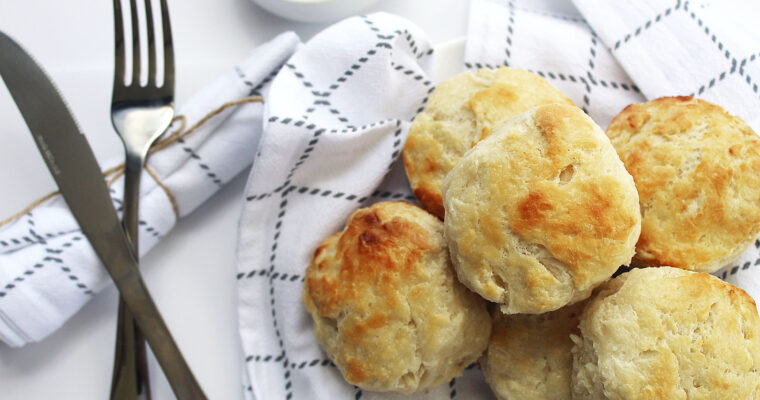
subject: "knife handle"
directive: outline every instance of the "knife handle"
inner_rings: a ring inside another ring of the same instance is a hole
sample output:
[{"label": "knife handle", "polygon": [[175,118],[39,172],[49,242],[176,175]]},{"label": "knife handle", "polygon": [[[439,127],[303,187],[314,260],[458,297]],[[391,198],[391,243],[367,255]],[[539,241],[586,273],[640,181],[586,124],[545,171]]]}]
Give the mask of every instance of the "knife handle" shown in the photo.
[{"label": "knife handle", "polygon": [[207,399],[176,344],[152,299],[136,267],[133,260],[125,260],[121,262],[113,262],[112,276],[115,283],[127,308],[131,311],[136,322],[144,336],[178,399]]}]

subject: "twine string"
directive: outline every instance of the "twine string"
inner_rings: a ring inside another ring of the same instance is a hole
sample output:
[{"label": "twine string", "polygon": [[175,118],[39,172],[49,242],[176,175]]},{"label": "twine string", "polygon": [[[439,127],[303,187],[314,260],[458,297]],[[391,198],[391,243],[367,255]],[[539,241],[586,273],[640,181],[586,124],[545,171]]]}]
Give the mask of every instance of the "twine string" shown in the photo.
[{"label": "twine string", "polygon": [[[168,130],[152,145],[148,152],[148,158],[152,154],[165,148],[194,132],[212,118],[229,108],[248,103],[263,102],[262,96],[251,96],[227,102],[221,105],[208,113],[202,118],[190,127],[186,129],[187,123],[187,118],[183,115],[178,115],[173,119],[172,124],[177,121],[181,124],[167,136]],[[27,207],[5,219],[0,222],[0,228],[24,215],[28,213],[37,207],[60,193],[59,191],[53,191],[29,203]],[[174,195],[153,170],[146,163],[145,170],[165,193],[171,205],[176,218],[179,219],[179,209],[177,201]],[[113,167],[106,169],[102,172],[106,181],[107,186],[111,186],[124,172],[124,162]]]}]

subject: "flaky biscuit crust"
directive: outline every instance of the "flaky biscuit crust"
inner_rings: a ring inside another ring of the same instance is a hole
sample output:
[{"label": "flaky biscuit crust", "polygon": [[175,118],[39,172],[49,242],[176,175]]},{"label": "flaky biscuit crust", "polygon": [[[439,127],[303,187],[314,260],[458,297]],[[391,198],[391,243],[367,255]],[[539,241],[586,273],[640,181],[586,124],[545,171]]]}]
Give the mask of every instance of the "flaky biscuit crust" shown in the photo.
[{"label": "flaky biscuit crust", "polygon": [[319,247],[306,271],[303,300],[313,318],[316,338],[324,350],[338,367],[347,381],[368,390],[410,393],[443,383],[461,374],[466,366],[478,359],[488,344],[491,322],[484,301],[458,282],[449,260],[441,221],[419,207],[403,202],[382,202],[357,211],[349,218],[345,230],[329,238]]},{"label": "flaky biscuit crust", "polygon": [[589,302],[581,317],[579,337],[573,337],[573,399],[756,399],[760,392],[760,323],[755,303],[746,292],[711,275],[669,267],[633,269],[606,283]]},{"label": "flaky biscuit crust", "polygon": [[640,228],[638,196],[633,182],[602,130],[581,110],[574,106],[553,104],[536,108],[513,118],[465,154],[443,182],[443,198],[446,211],[445,228],[452,258],[460,280],[486,299],[500,304],[504,313],[544,313],[587,298],[593,288],[609,278],[621,266],[630,263]]},{"label": "flaky biscuit crust", "polygon": [[716,105],[703,100],[687,97],[664,97],[646,103],[630,105],[615,117],[608,127],[607,133],[630,174],[634,177],[640,197],[642,216],[642,228],[634,263],[653,266],[665,265],[697,271],[712,272],[734,259],[746,249],[760,233],[760,137],[743,121]]},{"label": "flaky biscuit crust", "polygon": [[573,343],[569,336],[576,331],[585,302],[579,302],[552,312],[535,315],[526,314],[506,315],[496,309],[492,310],[493,326],[488,350],[480,362],[487,382],[499,400],[523,399],[528,400],[566,400],[571,398],[572,349]]},{"label": "flaky biscuit crust", "polygon": [[424,207],[443,220],[444,216],[440,186],[445,176],[456,164],[463,154],[481,140],[489,135],[494,126],[511,117],[539,105],[552,103],[573,104],[564,94],[538,75],[525,70],[504,67],[497,69],[482,69],[457,75],[439,84],[431,95],[424,111],[415,117],[409,132],[403,154],[407,174],[416,197]]}]

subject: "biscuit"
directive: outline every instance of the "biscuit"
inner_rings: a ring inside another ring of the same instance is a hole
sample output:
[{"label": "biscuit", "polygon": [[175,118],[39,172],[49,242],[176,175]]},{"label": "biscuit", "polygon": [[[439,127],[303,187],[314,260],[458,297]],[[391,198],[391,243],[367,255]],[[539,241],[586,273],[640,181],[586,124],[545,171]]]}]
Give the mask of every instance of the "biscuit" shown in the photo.
[{"label": "biscuit", "polygon": [[325,240],[319,247],[306,271],[303,300],[314,321],[315,335],[320,345],[349,382],[367,390],[409,393],[444,383],[462,374],[464,368],[479,358],[487,346],[491,328],[491,321],[484,301],[459,283],[451,266],[440,220],[419,207],[403,202],[382,202],[357,211],[349,217],[345,230]]},{"label": "biscuit", "polygon": [[756,399],[760,393],[760,321],[754,301],[744,291],[709,274],[668,267],[635,269],[607,282],[590,301],[581,316],[579,327],[580,337],[574,336],[572,384],[574,399]]},{"label": "biscuit", "polygon": [[486,299],[500,304],[503,313],[544,313],[587,298],[594,287],[611,277],[618,267],[630,262],[640,230],[640,217],[638,197],[634,184],[604,133],[583,111],[574,106],[552,104],[538,107],[512,118],[465,154],[443,182],[443,198],[446,216],[444,225],[451,256],[460,281]]},{"label": "biscuit", "polygon": [[498,69],[482,69],[457,75],[439,84],[431,95],[423,112],[416,116],[410,128],[403,154],[407,175],[416,197],[425,208],[443,220],[444,214],[440,186],[445,176],[454,166],[463,154],[491,132],[492,128],[501,121],[539,105],[554,103],[573,104],[571,100],[541,77],[529,71],[503,67]]},{"label": "biscuit", "polygon": [[519,399],[532,400],[566,400],[571,398],[572,349],[573,343],[569,335],[577,330],[580,315],[586,302],[579,302],[549,313],[534,315],[526,314],[506,315],[497,310],[493,312],[493,326],[490,342],[486,353],[480,362],[487,382],[499,400]]},{"label": "biscuit", "polygon": [[731,115],[719,106],[706,101],[689,97],[664,97],[646,103],[630,105],[620,112],[609,125],[606,132],[630,174],[634,177],[640,198],[642,217],[642,229],[633,263],[640,266],[654,266],[665,265],[697,271],[713,272],[734,259],[744,251],[760,233],[760,137],[741,119]]}]

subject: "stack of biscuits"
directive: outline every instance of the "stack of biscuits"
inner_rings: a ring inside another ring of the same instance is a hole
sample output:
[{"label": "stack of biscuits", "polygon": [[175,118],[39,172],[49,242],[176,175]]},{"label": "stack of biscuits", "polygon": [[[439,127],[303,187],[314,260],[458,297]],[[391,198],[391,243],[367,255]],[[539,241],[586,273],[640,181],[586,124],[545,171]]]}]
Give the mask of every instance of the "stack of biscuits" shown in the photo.
[{"label": "stack of biscuits", "polygon": [[755,303],[744,291],[709,275],[744,251],[760,233],[760,137],[741,120],[716,105],[690,97],[668,97],[626,107],[604,130],[542,77],[527,71],[505,67],[462,73],[439,84],[411,126],[403,154],[408,178],[420,206],[404,202],[380,202],[351,214],[344,230],[324,240],[306,271],[303,300],[314,321],[316,339],[347,381],[367,390],[412,393],[450,381],[476,360],[497,399],[760,399],[760,321]]}]

